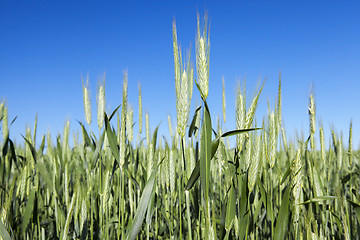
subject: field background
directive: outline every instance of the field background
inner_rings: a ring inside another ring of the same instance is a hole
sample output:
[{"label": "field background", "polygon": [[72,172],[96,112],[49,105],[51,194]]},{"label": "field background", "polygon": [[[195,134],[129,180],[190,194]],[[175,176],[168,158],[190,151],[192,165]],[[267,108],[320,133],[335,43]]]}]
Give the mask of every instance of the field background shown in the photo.
[{"label": "field background", "polygon": [[[257,112],[259,121],[267,112],[267,98],[273,103],[277,93],[278,75],[282,72],[283,104],[283,113],[288,136],[293,139],[296,132],[308,132],[307,111],[307,100],[313,83],[315,91],[318,116],[324,124],[326,138],[332,136],[329,129],[333,126],[347,138],[349,122],[353,120],[354,132],[360,132],[360,113],[353,110],[353,105],[360,100],[356,97],[359,91],[360,31],[357,24],[360,20],[358,12],[359,4],[354,1],[344,4],[335,2],[311,1],[288,3],[284,0],[273,3],[262,1],[252,3],[231,1],[225,4],[218,4],[214,1],[192,1],[185,3],[136,1],[132,3],[63,2],[49,3],[41,1],[23,2],[2,1],[0,11],[0,29],[2,33],[0,67],[0,97],[7,100],[10,118],[18,117],[12,126],[12,138],[22,142],[20,134],[25,132],[25,128],[33,125],[37,112],[39,121],[38,132],[44,135],[48,130],[54,135],[61,133],[65,120],[70,120],[71,130],[79,131],[77,120],[84,121],[81,77],[89,74],[93,111],[96,110],[96,90],[100,79],[106,73],[107,112],[113,110],[121,102],[122,72],[127,69],[129,77],[129,102],[137,110],[138,82],[142,83],[144,110],[150,114],[150,124],[152,131],[161,122],[159,133],[168,137],[166,123],[167,115],[176,116],[171,23],[176,18],[179,38],[184,54],[190,45],[194,56],[196,29],[196,14],[208,11],[210,21],[211,47],[210,74],[210,93],[209,104],[214,117],[221,113],[222,76],[224,77],[227,99],[227,122],[224,127],[229,130],[235,128],[235,100],[237,83],[246,84],[248,95],[253,95],[260,80],[267,79]],[[202,102],[199,95],[195,90],[192,111]],[[360,145],[360,134],[354,134],[354,146]],[[136,110],[134,118],[139,118]],[[92,128],[97,128],[94,121]]]}]

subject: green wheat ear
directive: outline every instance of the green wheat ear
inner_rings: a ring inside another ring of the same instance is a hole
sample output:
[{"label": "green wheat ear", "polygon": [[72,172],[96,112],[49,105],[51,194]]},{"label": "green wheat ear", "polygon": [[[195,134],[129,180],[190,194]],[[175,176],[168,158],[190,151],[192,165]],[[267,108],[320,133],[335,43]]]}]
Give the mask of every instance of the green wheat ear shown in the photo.
[{"label": "green wheat ear", "polygon": [[6,105],[5,106],[5,102],[6,101],[2,102],[1,107],[2,116],[3,134],[3,139],[5,140],[7,137],[9,133],[8,126],[8,109]]},{"label": "green wheat ear", "polygon": [[175,77],[175,82],[176,96],[181,95],[179,94],[180,88],[180,63],[182,60],[180,59],[179,61],[179,49],[177,41],[177,36],[176,23],[174,19],[172,27],[173,29],[173,51],[174,59]]},{"label": "green wheat ear", "polygon": [[[260,160],[260,144],[261,136],[256,136],[255,141],[252,148],[251,155],[251,160],[249,168],[248,180],[248,184],[249,192],[252,192],[256,183],[259,170]],[[251,141],[250,137],[249,140],[250,141]]]},{"label": "green wheat ear", "polygon": [[[239,86],[237,91],[236,102],[236,128],[239,129],[245,129],[246,127],[245,118],[246,114],[244,96],[240,88],[240,86]],[[245,134],[239,134],[241,135],[237,135],[237,147],[239,151],[240,152],[241,152],[243,143],[244,143],[245,138]]]},{"label": "green wheat ear", "polygon": [[190,62],[190,52],[189,50],[188,59],[186,65],[186,69],[183,69],[183,65],[182,61],[181,50],[178,46],[177,39],[176,25],[174,20],[173,25],[173,52],[174,56],[175,78],[176,99],[177,119],[177,132],[182,139],[185,135],[187,123],[189,117],[192,94],[193,80],[194,71],[192,66]]},{"label": "green wheat ear", "polygon": [[128,142],[132,142],[133,138],[133,112],[134,112],[132,108],[133,107],[129,107],[128,111],[127,112],[126,123],[127,139],[130,141]]},{"label": "green wheat ear", "polygon": [[270,168],[274,168],[273,167],[275,164],[276,144],[276,126],[274,112],[271,112],[269,115],[269,154],[269,162]]},{"label": "green wheat ear", "polygon": [[203,99],[206,100],[209,90],[209,67],[210,47],[210,39],[209,41],[210,34],[207,33],[207,15],[205,15],[204,20],[204,28],[202,34],[200,32],[200,26],[199,13],[197,16],[197,26],[198,32],[197,30],[196,47],[196,58],[197,78],[198,84],[199,84]]},{"label": "green wheat ear", "polygon": [[316,112],[314,94],[312,89],[311,92],[309,99],[309,105],[308,109],[309,119],[310,126],[309,127],[310,141],[311,149],[315,150],[315,145],[314,136],[316,129]]},{"label": "green wheat ear", "polygon": [[119,155],[120,163],[120,167],[122,167],[124,165],[125,161],[125,157],[126,143],[125,145],[126,137],[126,127],[127,107],[127,96],[128,80],[128,76],[127,71],[124,71],[123,88],[123,93],[121,117],[121,121],[120,138],[120,151]]},{"label": "green wheat ear", "polygon": [[85,83],[84,85],[83,76],[81,76],[82,83],[83,97],[84,107],[86,123],[87,121],[88,125],[91,125],[92,118],[91,111],[90,89],[89,84],[89,75],[87,75],[86,81],[86,85]]},{"label": "green wheat ear", "polygon": [[0,121],[1,121],[3,117],[3,113],[4,109],[5,101],[2,101],[0,105]]},{"label": "green wheat ear", "polygon": [[104,124],[104,115],[106,106],[105,97],[105,72],[104,74],[103,81],[99,83],[98,91],[97,96],[97,117],[99,130],[101,129]]},{"label": "green wheat ear", "polygon": [[142,119],[142,100],[141,89],[141,85],[139,82],[138,87],[138,100],[139,110],[138,108],[139,116],[139,134],[143,133],[142,132],[142,124],[143,126]]},{"label": "green wheat ear", "polygon": [[294,209],[294,213],[293,222],[296,227],[294,228],[297,229],[300,213],[300,207],[299,203],[301,202],[301,193],[303,182],[303,178],[302,180],[303,175],[302,170],[301,152],[301,148],[299,148],[293,161],[291,167],[291,184],[293,189],[292,194],[293,192],[294,201],[293,205]]},{"label": "green wheat ear", "polygon": [[173,136],[173,130],[171,121],[171,117],[172,116],[168,115],[168,126],[171,139]]}]

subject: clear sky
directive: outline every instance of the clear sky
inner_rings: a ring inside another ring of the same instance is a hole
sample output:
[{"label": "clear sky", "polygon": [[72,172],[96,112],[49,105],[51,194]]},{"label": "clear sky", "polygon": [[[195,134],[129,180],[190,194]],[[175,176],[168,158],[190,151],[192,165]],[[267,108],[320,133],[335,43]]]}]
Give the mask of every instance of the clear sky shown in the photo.
[{"label": "clear sky", "polygon": [[[176,121],[175,86],[172,46],[172,20],[176,19],[178,38],[184,54],[191,44],[193,63],[195,52],[196,20],[197,11],[202,15],[206,9],[210,20],[210,69],[209,104],[215,125],[216,115],[222,116],[222,75],[225,79],[227,112],[226,130],[235,129],[235,97],[237,83],[243,85],[246,77],[247,96],[252,97],[260,80],[267,78],[266,85],[260,99],[256,120],[260,122],[266,113],[268,99],[273,109],[277,93],[278,75],[281,70],[282,78],[283,118],[289,137],[294,137],[295,129],[308,133],[308,121],[307,108],[311,85],[314,85],[318,120],[322,120],[325,130],[326,142],[330,140],[329,128],[334,127],[339,134],[341,130],[347,143],[350,120],[353,121],[354,147],[359,148],[360,112],[358,106],[360,98],[360,3],[356,1],[139,1],[22,1],[0,0],[0,99],[6,99],[11,119],[18,117],[10,129],[11,138],[22,141],[20,134],[25,134],[25,126],[33,127],[36,112],[38,115],[38,135],[50,130],[53,136],[62,132],[65,120],[71,120],[71,131],[80,131],[76,119],[85,123],[83,104],[81,75],[89,75],[92,94],[93,124],[92,129],[97,131],[96,118],[96,91],[100,77],[106,72],[106,96],[108,113],[121,103],[122,93],[123,70],[128,70],[128,89],[129,101],[135,110],[134,119],[138,130],[138,82],[142,85],[143,111],[149,113],[152,132],[161,121],[160,134],[168,134],[167,115],[171,115],[175,127]],[[192,111],[201,98],[196,93],[193,97]]]}]

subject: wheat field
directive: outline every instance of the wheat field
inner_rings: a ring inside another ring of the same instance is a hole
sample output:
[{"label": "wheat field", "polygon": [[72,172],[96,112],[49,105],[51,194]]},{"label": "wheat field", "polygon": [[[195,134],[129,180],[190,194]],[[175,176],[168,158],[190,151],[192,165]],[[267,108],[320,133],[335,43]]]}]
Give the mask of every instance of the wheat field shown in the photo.
[{"label": "wheat field", "polygon": [[[265,83],[260,84],[254,98],[247,98],[245,88],[238,87],[236,99],[236,129],[224,132],[221,121],[226,121],[226,97],[223,78],[223,105],[222,120],[215,122],[207,102],[209,95],[209,77],[210,43],[207,18],[201,19],[198,15],[196,42],[195,64],[188,58],[184,59],[177,38],[176,22],[172,24],[176,103],[176,126],[172,127],[171,116],[168,116],[169,138],[158,137],[158,127],[150,133],[149,114],[142,113],[142,92],[139,84],[139,119],[133,119],[134,110],[129,103],[127,90],[128,78],[126,71],[123,77],[122,101],[112,112],[106,113],[105,80],[98,86],[96,99],[97,113],[92,115],[89,80],[82,79],[85,122],[79,122],[81,139],[74,138],[72,146],[68,141],[71,135],[69,121],[54,143],[50,132],[40,138],[41,142],[36,142],[37,119],[32,129],[27,129],[21,144],[14,143],[9,137],[10,125],[6,100],[1,102],[0,113],[2,136],[0,143],[0,218],[0,237],[5,240],[16,239],[209,239],[359,239],[360,217],[359,150],[353,149],[352,140],[352,123],[349,123],[349,139],[345,141],[336,129],[331,129],[332,139],[324,139],[324,128],[317,119],[314,92],[310,93],[308,105],[309,132],[293,141],[287,139],[282,117],[281,74],[275,106],[269,106],[267,114],[261,119],[255,119],[256,110]],[[199,92],[202,102],[195,111],[190,112],[193,91]],[[134,125],[137,121],[139,135],[145,130],[145,138],[136,141]],[[236,147],[230,148],[227,138],[232,136],[236,138]],[[99,129],[91,130],[90,125],[95,115]],[[145,129],[142,127],[145,114]]]}]

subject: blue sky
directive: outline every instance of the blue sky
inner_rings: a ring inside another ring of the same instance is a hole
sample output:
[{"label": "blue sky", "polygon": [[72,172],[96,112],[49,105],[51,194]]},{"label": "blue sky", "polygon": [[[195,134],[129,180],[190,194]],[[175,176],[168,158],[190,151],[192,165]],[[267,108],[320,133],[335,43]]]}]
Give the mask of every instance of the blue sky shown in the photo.
[{"label": "blue sky", "polygon": [[[106,72],[106,95],[108,112],[121,104],[123,71],[127,69],[129,102],[135,110],[134,121],[138,120],[138,82],[142,85],[143,111],[149,113],[152,131],[161,121],[160,134],[168,133],[167,115],[171,115],[174,126],[176,119],[175,89],[172,45],[172,20],[176,19],[179,42],[184,52],[191,45],[193,63],[195,54],[196,18],[197,11],[202,16],[206,9],[210,19],[210,76],[209,105],[214,122],[217,115],[221,116],[222,84],[220,79],[224,76],[226,85],[227,119],[225,130],[235,129],[235,95],[238,82],[243,85],[246,77],[247,96],[252,97],[260,80],[267,79],[259,104],[257,119],[260,123],[267,112],[267,100],[273,108],[277,94],[278,78],[280,70],[282,74],[283,117],[289,138],[295,137],[295,131],[308,133],[308,123],[307,108],[311,85],[314,85],[318,120],[323,120],[327,142],[330,138],[329,128],[334,127],[338,133],[342,131],[347,142],[349,125],[352,119],[355,148],[359,147],[360,115],[358,109],[360,85],[360,4],[356,1],[225,1],[172,1],[7,1],[0,0],[0,99],[6,99],[9,110],[10,118],[18,117],[11,127],[11,137],[19,141],[27,126],[33,128],[36,113],[38,113],[38,135],[44,134],[49,129],[54,136],[62,132],[65,120],[71,120],[71,131],[80,131],[76,119],[85,123],[83,104],[81,75],[89,74],[92,94],[93,124],[92,129],[97,131],[96,118],[96,91],[100,77]],[[192,108],[200,101],[199,94],[194,94]]]}]

